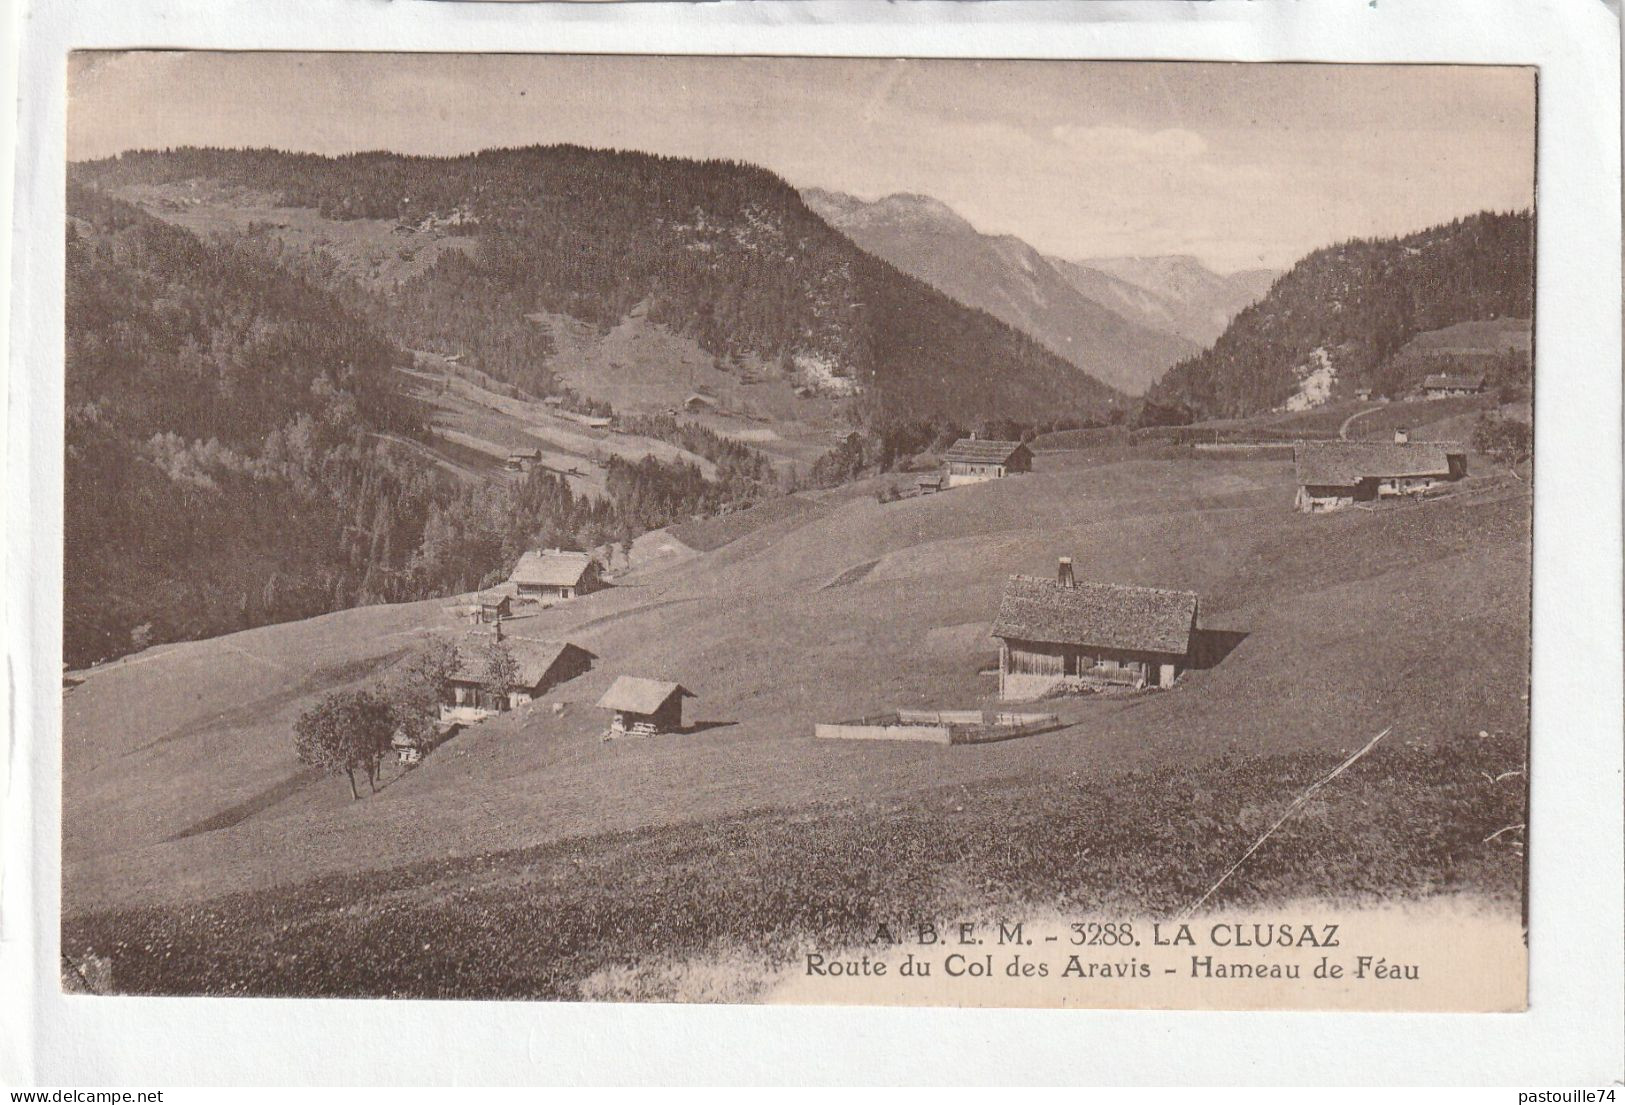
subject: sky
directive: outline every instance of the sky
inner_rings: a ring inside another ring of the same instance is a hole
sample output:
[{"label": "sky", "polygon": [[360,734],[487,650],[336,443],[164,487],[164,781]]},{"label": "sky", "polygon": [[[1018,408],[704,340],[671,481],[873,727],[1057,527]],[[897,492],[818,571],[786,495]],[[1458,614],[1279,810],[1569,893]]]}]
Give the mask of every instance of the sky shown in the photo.
[{"label": "sky", "polygon": [[946,203],[984,232],[1019,236],[1044,252],[1068,258],[1190,253],[1220,271],[1287,267],[1312,249],[1346,238],[1406,233],[1484,209],[1521,209],[1534,204],[1535,70],[1509,67],[524,55],[142,52],[76,54],[70,62],[68,152],[72,160],[178,145],[265,146],[329,154],[374,149],[446,156],[491,147],[564,142],[759,163],[799,187],[819,187],[873,199],[899,191],[926,194]]}]

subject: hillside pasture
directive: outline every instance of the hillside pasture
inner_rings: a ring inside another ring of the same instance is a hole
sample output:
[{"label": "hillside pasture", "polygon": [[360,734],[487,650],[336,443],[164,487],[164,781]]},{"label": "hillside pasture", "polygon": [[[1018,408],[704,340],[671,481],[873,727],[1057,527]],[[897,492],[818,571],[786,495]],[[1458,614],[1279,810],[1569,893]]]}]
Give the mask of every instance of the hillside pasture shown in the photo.
[{"label": "hillside pasture", "polygon": [[[258,809],[252,803],[296,775],[289,728],[297,712],[333,688],[364,684],[428,634],[463,632],[444,601],[370,608],[193,643],[92,672],[65,697],[64,898],[68,913],[158,901],[172,903],[420,862],[821,802],[899,801],[933,787],[983,788],[998,779],[1062,772],[1093,779],[1235,754],[1326,753],[1351,747],[1390,723],[1403,740],[1447,744],[1479,732],[1522,733],[1527,712],[1528,500],[1525,486],[1505,478],[1477,480],[1475,494],[1418,505],[1313,517],[1292,513],[1290,465],[1273,462],[1150,459],[1096,465],[1085,454],[1059,455],[1034,474],[886,505],[857,495],[774,520],[707,552],[645,561],[607,590],[538,613],[524,632],[576,642],[599,656],[596,668],[531,705],[469,729],[374,797],[352,804],[343,785],[317,779]],[[812,739],[813,723],[906,708],[975,708],[992,704],[991,640],[940,629],[988,622],[1007,572],[1049,573],[1063,553],[1089,578],[1198,590],[1204,627],[1245,635],[1217,667],[1192,672],[1171,691],[1055,701],[1066,728],[1027,739],[966,748],[834,746]],[[675,679],[696,690],[685,735],[604,742],[605,716],[591,706],[617,673]],[[850,585],[825,589],[829,581],[873,561]]]}]

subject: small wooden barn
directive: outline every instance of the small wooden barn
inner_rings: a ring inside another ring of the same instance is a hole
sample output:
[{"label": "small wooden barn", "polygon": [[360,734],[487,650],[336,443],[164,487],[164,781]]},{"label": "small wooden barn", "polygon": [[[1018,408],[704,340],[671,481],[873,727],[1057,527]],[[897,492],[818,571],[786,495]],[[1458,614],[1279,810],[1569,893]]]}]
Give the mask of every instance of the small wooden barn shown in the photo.
[{"label": "small wooden barn", "polygon": [[612,710],[611,732],[643,735],[679,731],[683,726],[682,712],[684,697],[698,697],[679,684],[625,675],[619,676],[598,702],[598,707]]},{"label": "small wooden barn", "polygon": [[596,560],[588,553],[556,549],[528,550],[521,557],[509,579],[519,597],[543,599],[567,599],[599,589],[602,585]]},{"label": "small wooden barn", "polygon": [[1011,474],[1031,472],[1033,456],[1029,448],[1021,442],[981,439],[974,436],[960,439],[943,455],[948,488],[1002,478]]},{"label": "small wooden barn", "polygon": [[495,588],[479,593],[476,602],[478,620],[483,623],[494,623],[511,616],[512,591],[504,588]]},{"label": "small wooden barn", "polygon": [[1424,379],[1421,386],[1422,393],[1428,398],[1443,398],[1484,394],[1486,387],[1486,374],[1482,372],[1474,373],[1444,373],[1428,375]]},{"label": "small wooden barn", "polygon": [[1418,494],[1466,475],[1466,450],[1457,442],[1411,442],[1407,439],[1390,442],[1343,441],[1301,442],[1294,444],[1297,490],[1294,508],[1302,512],[1318,513],[1339,509],[1358,503]]},{"label": "small wooden barn", "polygon": [[1061,559],[1055,580],[1025,575],[1010,576],[1002,597],[992,635],[1000,640],[1000,698],[1029,699],[1058,691],[1122,687],[1171,686],[1189,666],[1200,601],[1193,592],[1075,580],[1070,559]]},{"label": "small wooden barn", "polygon": [[[441,720],[466,722],[480,720],[492,714],[516,708],[541,696],[554,687],[589,670],[596,657],[589,651],[571,643],[504,635],[499,628],[493,633],[472,633],[458,644],[458,670],[451,677],[452,691],[450,701],[442,703]],[[514,662],[515,677],[506,694],[497,694],[490,685],[491,654],[495,648],[505,649]]]}]

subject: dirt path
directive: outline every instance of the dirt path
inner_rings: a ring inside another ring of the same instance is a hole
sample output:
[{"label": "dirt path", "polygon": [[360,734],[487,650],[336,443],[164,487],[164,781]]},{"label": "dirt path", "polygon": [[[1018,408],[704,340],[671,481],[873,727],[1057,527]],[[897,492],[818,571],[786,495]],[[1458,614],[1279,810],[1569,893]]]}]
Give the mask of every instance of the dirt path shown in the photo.
[{"label": "dirt path", "polygon": [[1377,410],[1383,409],[1383,405],[1379,404],[1363,409],[1352,414],[1341,423],[1338,432],[1339,439],[1347,440],[1350,425],[1359,417]]}]

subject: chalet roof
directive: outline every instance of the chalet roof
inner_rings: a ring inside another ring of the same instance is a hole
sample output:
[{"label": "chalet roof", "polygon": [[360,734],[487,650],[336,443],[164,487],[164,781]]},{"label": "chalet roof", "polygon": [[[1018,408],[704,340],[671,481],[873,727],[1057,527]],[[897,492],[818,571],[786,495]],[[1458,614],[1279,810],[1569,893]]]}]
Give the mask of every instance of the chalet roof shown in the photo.
[{"label": "chalet roof", "polygon": [[577,586],[588,572],[592,559],[588,553],[553,549],[527,551],[522,555],[510,576],[510,582],[517,585],[540,586]]},{"label": "chalet roof", "polygon": [[1014,453],[1024,447],[1020,441],[1005,441],[969,438],[961,438],[943,454],[944,462],[955,463],[984,463],[999,464],[1006,463]]},{"label": "chalet roof", "polygon": [[1006,639],[1177,654],[1187,654],[1198,609],[1198,596],[1192,592],[1084,581],[1068,588],[1051,579],[1022,575],[1011,575],[1002,597],[992,635]]},{"label": "chalet roof", "polygon": [[[504,635],[501,642],[514,658],[518,672],[517,684],[524,688],[535,688],[566,652],[573,649],[585,652],[572,643]],[[454,679],[463,682],[482,683],[485,679],[488,653],[495,639],[493,633],[472,633],[459,643],[458,654],[459,665]]]},{"label": "chalet roof", "polygon": [[1465,452],[1459,443],[1338,441],[1300,442],[1293,445],[1298,484],[1305,486],[1353,486],[1363,479],[1420,476],[1446,476],[1450,470],[1448,456]]},{"label": "chalet roof", "polygon": [[1437,389],[1479,389],[1484,386],[1486,375],[1482,372],[1476,373],[1445,373],[1428,375],[1423,381],[1422,386],[1424,390]]},{"label": "chalet roof", "polygon": [[598,707],[641,714],[654,714],[674,695],[698,697],[679,684],[623,675],[618,677],[597,703]]},{"label": "chalet roof", "polygon": [[478,603],[484,605],[494,605],[506,600],[511,600],[513,596],[513,587],[506,585],[498,585],[498,586],[479,592],[475,598]]}]

